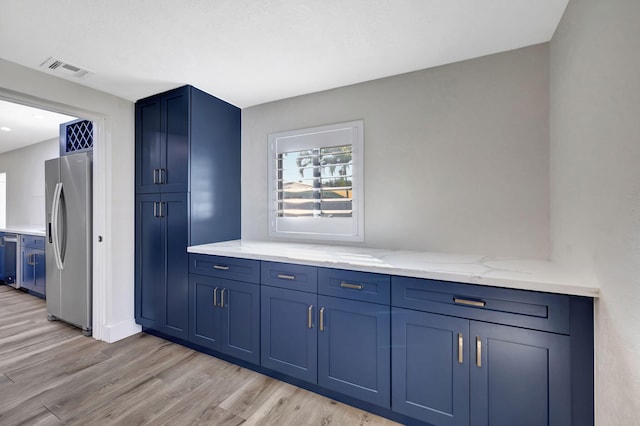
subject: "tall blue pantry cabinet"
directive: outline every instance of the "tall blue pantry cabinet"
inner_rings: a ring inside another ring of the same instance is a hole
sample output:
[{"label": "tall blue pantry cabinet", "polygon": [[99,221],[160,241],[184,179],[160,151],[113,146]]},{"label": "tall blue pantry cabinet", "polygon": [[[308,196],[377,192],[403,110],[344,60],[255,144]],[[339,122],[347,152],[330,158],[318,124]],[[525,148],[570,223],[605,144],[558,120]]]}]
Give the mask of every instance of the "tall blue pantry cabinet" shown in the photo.
[{"label": "tall blue pantry cabinet", "polygon": [[186,340],[189,336],[189,261],[187,246],[240,238],[240,109],[191,86],[185,86],[140,100],[135,104],[136,211],[135,226],[135,319],[145,328]]}]

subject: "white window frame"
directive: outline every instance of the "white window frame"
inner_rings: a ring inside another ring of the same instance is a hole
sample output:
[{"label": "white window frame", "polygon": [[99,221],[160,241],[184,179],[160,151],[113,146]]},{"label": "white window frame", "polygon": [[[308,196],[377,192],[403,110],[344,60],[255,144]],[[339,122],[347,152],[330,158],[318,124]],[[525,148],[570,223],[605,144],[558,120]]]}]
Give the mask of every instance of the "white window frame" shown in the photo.
[{"label": "white window frame", "polygon": [[[364,241],[364,157],[363,153],[364,139],[364,124],[363,119],[347,122],[270,134],[268,138],[269,146],[268,172],[269,190],[269,236],[281,238],[298,238],[314,240],[353,241]],[[281,217],[277,215],[278,197],[278,175],[277,171],[278,155],[283,152],[287,152],[352,144],[352,217]]]}]

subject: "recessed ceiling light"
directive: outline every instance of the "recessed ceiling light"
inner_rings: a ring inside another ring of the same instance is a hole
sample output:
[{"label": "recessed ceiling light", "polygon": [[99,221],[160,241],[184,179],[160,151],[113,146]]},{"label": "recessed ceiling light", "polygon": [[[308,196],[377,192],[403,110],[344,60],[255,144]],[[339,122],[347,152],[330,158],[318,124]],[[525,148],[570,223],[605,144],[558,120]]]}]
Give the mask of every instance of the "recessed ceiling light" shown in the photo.
[{"label": "recessed ceiling light", "polygon": [[1,128],[0,126],[0,130],[8,132],[11,131],[11,128],[4,126],[2,126]]}]

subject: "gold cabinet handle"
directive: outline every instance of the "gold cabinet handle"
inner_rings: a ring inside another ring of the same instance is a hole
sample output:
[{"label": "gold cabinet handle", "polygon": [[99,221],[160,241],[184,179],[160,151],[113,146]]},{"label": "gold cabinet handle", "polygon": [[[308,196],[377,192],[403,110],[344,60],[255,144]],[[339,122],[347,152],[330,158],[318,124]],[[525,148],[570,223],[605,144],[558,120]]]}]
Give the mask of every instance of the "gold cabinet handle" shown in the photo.
[{"label": "gold cabinet handle", "polygon": [[225,291],[227,291],[226,287],[221,290],[221,300],[220,307],[224,308],[225,307],[225,303],[224,299]]},{"label": "gold cabinet handle", "polygon": [[463,362],[463,337],[461,333],[458,333],[458,360],[459,364],[462,364]]},{"label": "gold cabinet handle", "polygon": [[476,337],[476,363],[477,367],[482,367],[482,346],[481,339],[480,337]]},{"label": "gold cabinet handle", "polygon": [[340,286],[343,288],[345,288],[361,290],[364,288],[364,285],[360,284],[353,284],[345,282],[341,282]]},{"label": "gold cabinet handle", "polygon": [[486,303],[485,301],[472,300],[454,297],[453,299],[454,303],[477,307],[483,307],[487,304]]},{"label": "gold cabinet handle", "polygon": [[213,306],[216,307],[217,305],[217,294],[219,289],[217,286],[215,289],[214,287],[213,298]]},{"label": "gold cabinet handle", "polygon": [[276,278],[289,280],[294,280],[296,279],[295,275],[282,274],[278,274]]},{"label": "gold cabinet handle", "polygon": [[322,307],[319,312],[320,313],[320,317],[319,321],[320,325],[320,331],[324,331],[324,313],[325,309],[326,308]]},{"label": "gold cabinet handle", "polygon": [[230,266],[216,265],[214,263],[213,268],[217,270],[221,270],[226,271],[230,269]]},{"label": "gold cabinet handle", "polygon": [[309,305],[308,310],[308,328],[312,328],[313,327],[312,316],[313,305]]}]

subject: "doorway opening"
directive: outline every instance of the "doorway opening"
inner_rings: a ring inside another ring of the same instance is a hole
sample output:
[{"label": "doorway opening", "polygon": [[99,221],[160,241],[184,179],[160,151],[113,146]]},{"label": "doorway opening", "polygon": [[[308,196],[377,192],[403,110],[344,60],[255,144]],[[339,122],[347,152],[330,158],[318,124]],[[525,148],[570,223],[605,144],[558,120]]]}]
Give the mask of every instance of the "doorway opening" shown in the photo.
[{"label": "doorway opening", "polygon": [[[11,91],[6,91],[0,88],[0,100],[61,114],[67,115],[73,118],[80,117],[93,123],[93,178],[92,187],[93,191],[92,214],[93,229],[92,234],[92,258],[93,270],[92,274],[93,288],[91,300],[93,331],[93,337],[98,340],[104,340],[104,324],[106,324],[106,270],[107,248],[105,243],[99,244],[96,235],[104,235],[106,226],[106,216],[105,212],[106,202],[106,157],[104,153],[106,148],[106,135],[107,117],[98,113],[87,111],[77,107],[58,103]],[[43,188],[41,216],[45,218],[44,195]],[[58,150],[54,158],[60,155]],[[44,171],[44,163],[41,167]],[[44,180],[42,184],[44,189]]]},{"label": "doorway opening", "polygon": [[0,228],[2,229],[6,228],[6,184],[7,176],[6,172],[0,172]]}]

